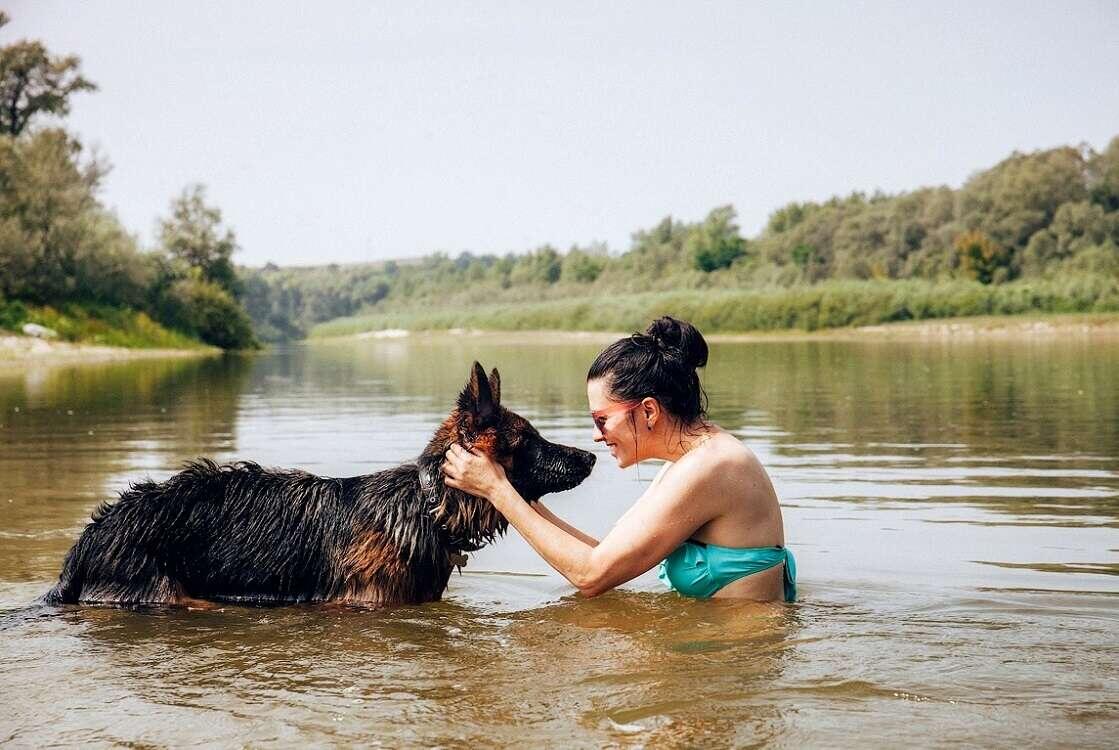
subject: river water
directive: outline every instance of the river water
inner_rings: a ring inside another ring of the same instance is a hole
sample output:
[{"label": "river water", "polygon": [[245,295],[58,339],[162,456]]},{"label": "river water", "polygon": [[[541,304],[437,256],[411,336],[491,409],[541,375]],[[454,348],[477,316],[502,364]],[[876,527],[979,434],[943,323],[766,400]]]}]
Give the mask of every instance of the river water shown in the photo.
[{"label": "river water", "polygon": [[306,607],[185,609],[46,608],[33,603],[55,580],[64,555],[96,505],[145,475],[163,479],[190,458],[245,459],[339,477],[375,471],[415,456],[453,403],[474,359],[503,373],[503,403],[527,417],[550,439],[596,450],[600,462],[583,486],[545,500],[551,509],[591,533],[603,534],[644,488],[657,467],[620,470],[592,440],[582,378],[603,339],[438,335],[343,341],[279,349],[251,357],[136,361],[0,371],[0,745],[289,745],[647,747],[848,746],[1114,746],[1119,722],[1119,341],[1071,337],[1023,341],[784,341],[715,343],[704,379],[713,420],[742,438],[767,465],[784,505],[787,541],[798,557],[801,600],[794,605],[688,601],[664,590],[651,573],[593,601],[579,597],[513,534],[472,557],[439,604],[370,611]]}]

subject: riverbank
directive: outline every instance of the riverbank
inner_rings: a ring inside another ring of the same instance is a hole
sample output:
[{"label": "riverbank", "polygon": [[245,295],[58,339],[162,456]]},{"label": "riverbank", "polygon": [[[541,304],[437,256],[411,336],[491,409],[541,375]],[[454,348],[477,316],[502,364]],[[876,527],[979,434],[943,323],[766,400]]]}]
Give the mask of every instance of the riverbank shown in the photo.
[{"label": "riverbank", "polygon": [[[163,327],[143,312],[131,309],[73,303],[58,308],[0,300],[0,366],[17,366],[30,363],[79,362],[159,357],[210,355],[221,351],[183,333]],[[21,333],[29,325],[39,332],[34,336]]]},{"label": "riverbank", "polygon": [[[725,342],[872,339],[909,340],[998,339],[1049,339],[1059,337],[1073,337],[1111,339],[1119,340],[1119,313],[1070,313],[1064,314],[965,317],[835,328],[812,331],[788,330],[704,334],[710,342]],[[331,336],[318,336],[315,341],[326,342],[365,339],[398,339],[416,336],[500,336],[503,343],[513,345],[521,343],[540,343],[542,335],[554,343],[606,343],[632,332],[619,329],[612,331],[569,331],[548,329],[500,331],[477,328],[453,328],[440,330],[394,328]]]},{"label": "riverbank", "polygon": [[[884,325],[864,326],[851,330],[858,337],[883,337],[897,339],[1001,338],[1048,338],[1061,336],[1119,338],[1119,313],[1072,313],[1059,315],[988,316],[940,320],[910,321]],[[847,329],[840,329],[829,333],[842,336]]]},{"label": "riverbank", "polygon": [[124,359],[211,356],[221,351],[212,347],[182,348],[135,348],[75,342],[48,340],[0,331],[0,368],[22,367],[31,365],[114,361]]},{"label": "riverbank", "polygon": [[32,305],[17,301],[0,301],[0,335],[17,335],[28,332],[25,327],[30,324],[39,328],[43,333],[36,338],[69,343],[130,349],[170,349],[187,350],[212,348],[199,339],[160,324],[143,311],[127,308],[74,302],[57,307],[46,305]]}]

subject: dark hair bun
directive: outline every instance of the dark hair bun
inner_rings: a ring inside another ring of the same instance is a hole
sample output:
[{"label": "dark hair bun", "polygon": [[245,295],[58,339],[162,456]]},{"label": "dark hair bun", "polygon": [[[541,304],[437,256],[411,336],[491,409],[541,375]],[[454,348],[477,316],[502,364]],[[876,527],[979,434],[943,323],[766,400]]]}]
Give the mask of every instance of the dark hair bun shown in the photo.
[{"label": "dark hair bun", "polygon": [[708,357],[708,346],[701,333],[689,323],[666,315],[653,321],[646,330],[646,334],[654,340],[668,354],[677,356],[690,368],[700,368],[706,365]]},{"label": "dark hair bun", "polygon": [[587,381],[607,377],[611,400],[636,402],[648,396],[655,397],[668,412],[685,425],[691,425],[697,420],[702,420],[706,413],[706,395],[701,386],[697,369],[706,365],[708,357],[708,346],[702,335],[689,323],[666,316],[657,319],[642,333],[635,333],[610,344],[595,359],[588,370]]}]

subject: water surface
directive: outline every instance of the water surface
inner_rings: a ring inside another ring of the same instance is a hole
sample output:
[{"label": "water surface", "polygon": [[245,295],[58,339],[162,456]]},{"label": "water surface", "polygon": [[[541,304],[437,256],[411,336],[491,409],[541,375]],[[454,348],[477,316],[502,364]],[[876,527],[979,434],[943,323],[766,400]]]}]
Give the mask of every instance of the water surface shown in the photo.
[{"label": "water surface", "polygon": [[715,344],[705,379],[712,419],[741,437],[768,466],[785,508],[787,540],[798,556],[801,601],[792,605],[683,601],[648,575],[595,600],[582,599],[514,534],[473,557],[439,604],[374,611],[225,607],[219,611],[34,607],[33,600],[53,583],[66,551],[96,505],[142,476],[165,477],[190,458],[244,459],[338,476],[375,471],[416,456],[451,405],[475,358],[502,371],[504,403],[532,421],[548,438],[598,451],[599,463],[588,482],[545,503],[589,533],[603,534],[645,487],[656,466],[620,471],[592,441],[582,378],[601,341],[423,336],[301,345],[247,358],[156,360],[0,372],[0,705],[0,744],[276,745],[345,743],[392,747],[542,744],[546,746],[935,746],[1110,745],[1119,726],[1119,345],[1087,339],[947,342],[775,342]]}]

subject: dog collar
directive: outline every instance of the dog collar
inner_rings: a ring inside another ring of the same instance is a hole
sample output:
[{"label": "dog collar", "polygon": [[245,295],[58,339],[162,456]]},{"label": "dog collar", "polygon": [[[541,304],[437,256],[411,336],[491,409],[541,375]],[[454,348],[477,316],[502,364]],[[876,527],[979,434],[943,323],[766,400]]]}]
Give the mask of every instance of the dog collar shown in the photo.
[{"label": "dog collar", "polygon": [[453,564],[460,568],[466,563],[464,552],[472,552],[480,550],[484,545],[473,540],[465,539],[451,532],[444,523],[439,520],[437,513],[442,504],[437,496],[438,484],[430,469],[419,468],[418,477],[421,493],[427,512],[435,524],[438,531],[451,551],[450,557]]}]

